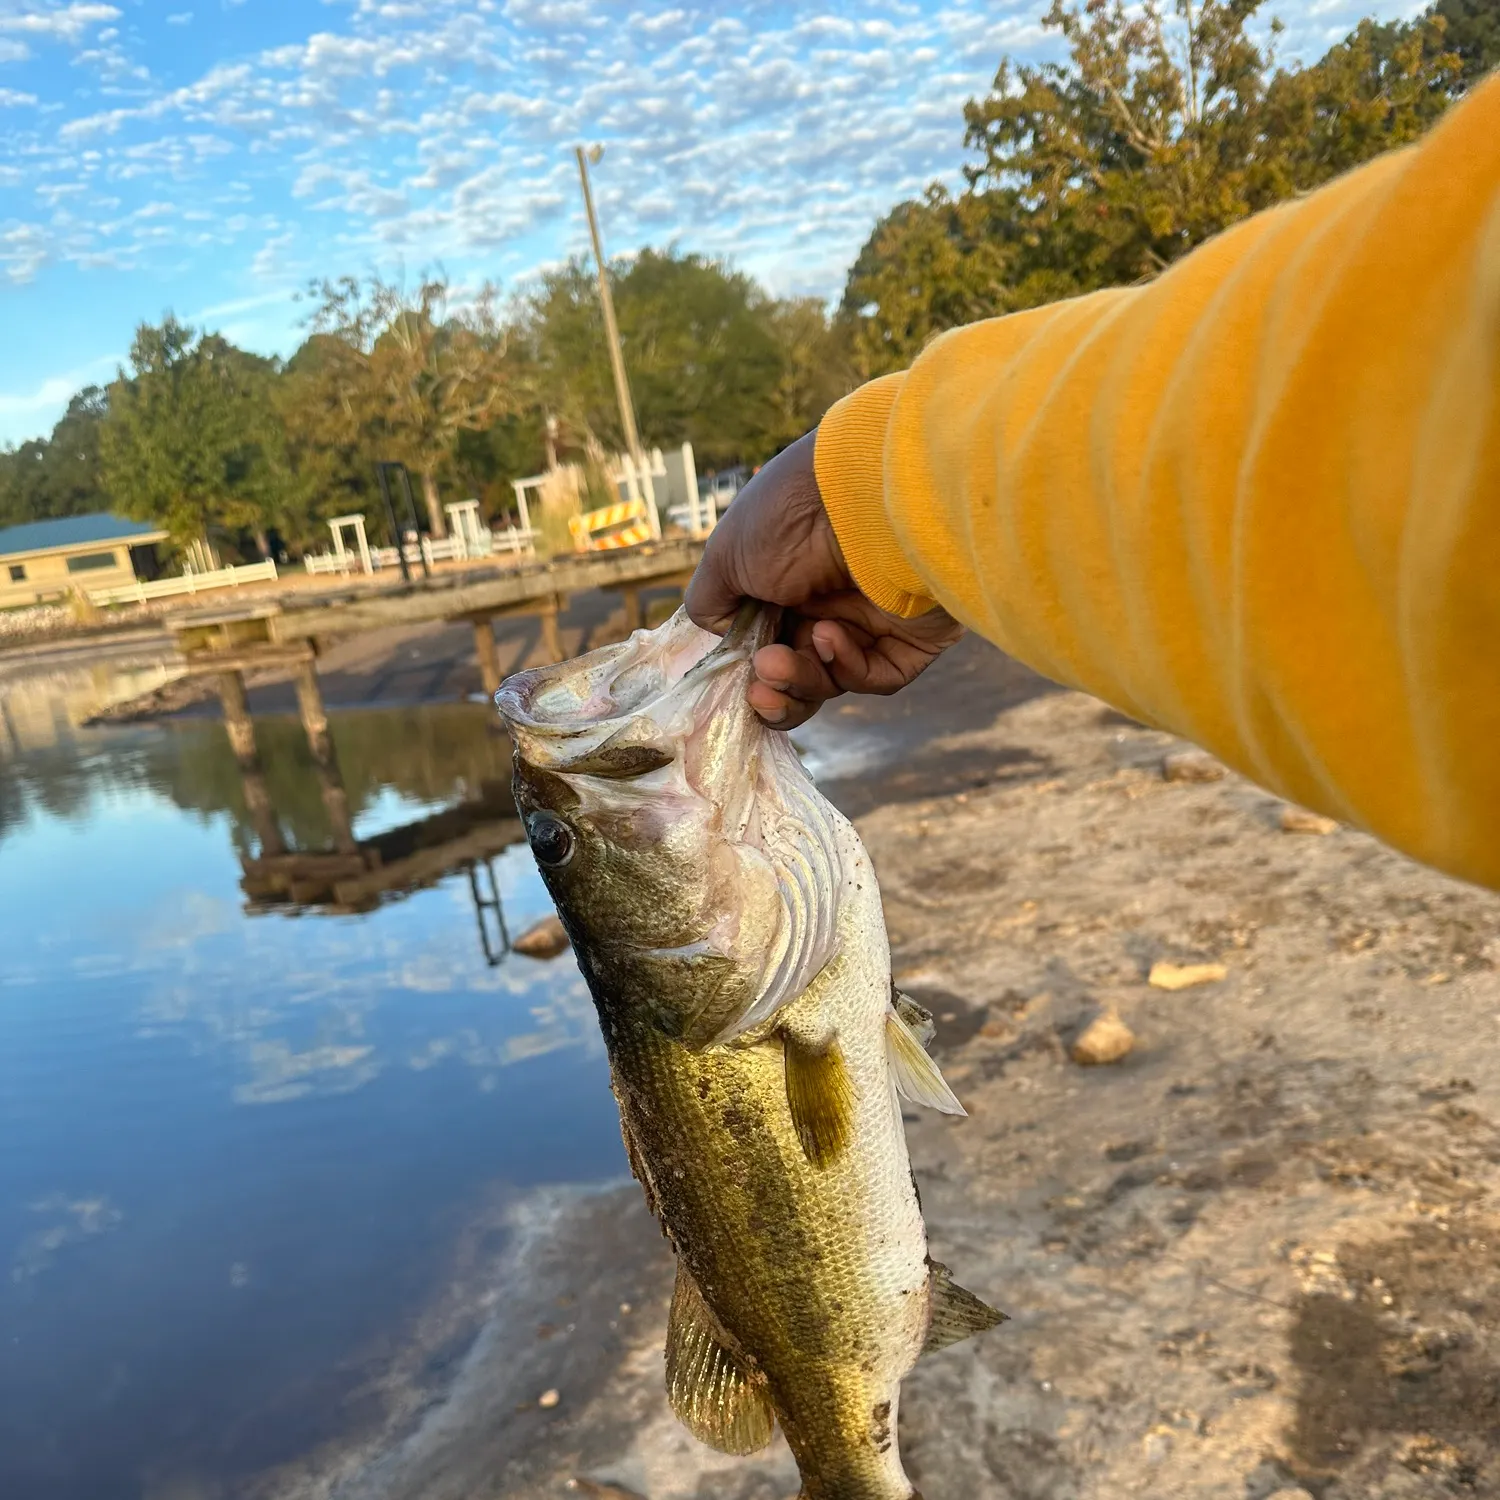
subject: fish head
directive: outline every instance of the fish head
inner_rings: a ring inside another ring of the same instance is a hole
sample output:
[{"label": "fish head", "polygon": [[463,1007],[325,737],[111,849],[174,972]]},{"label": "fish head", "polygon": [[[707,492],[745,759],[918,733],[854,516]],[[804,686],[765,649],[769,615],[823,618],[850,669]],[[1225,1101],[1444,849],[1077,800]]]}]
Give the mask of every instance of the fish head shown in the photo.
[{"label": "fish head", "polygon": [[606,1025],[641,1017],[691,1047],[725,1041],[760,1023],[800,992],[834,952],[840,869],[833,810],[817,794],[785,735],[768,729],[745,700],[754,652],[774,636],[775,613],[747,608],[723,640],[696,627],[681,610],[658,629],[560,664],[517,674],[505,683],[495,699],[515,743],[515,798],[533,851]]}]

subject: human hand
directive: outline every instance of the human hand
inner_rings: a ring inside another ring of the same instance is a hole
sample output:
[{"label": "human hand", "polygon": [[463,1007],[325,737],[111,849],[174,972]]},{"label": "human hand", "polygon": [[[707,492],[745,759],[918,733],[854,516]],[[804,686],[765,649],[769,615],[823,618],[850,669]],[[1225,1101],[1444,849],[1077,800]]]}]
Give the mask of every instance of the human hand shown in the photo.
[{"label": "human hand", "polygon": [[798,440],[764,466],[738,494],[712,534],[684,599],[689,615],[699,626],[721,634],[729,628],[742,601],[748,598],[784,606],[781,641],[757,651],[748,701],[767,723],[787,730],[802,724],[828,699],[845,692],[892,694],[909,683],[962,634],[963,628],[939,607],[913,619],[899,619],[876,606],[857,589],[828,518],[814,472],[815,431]]}]

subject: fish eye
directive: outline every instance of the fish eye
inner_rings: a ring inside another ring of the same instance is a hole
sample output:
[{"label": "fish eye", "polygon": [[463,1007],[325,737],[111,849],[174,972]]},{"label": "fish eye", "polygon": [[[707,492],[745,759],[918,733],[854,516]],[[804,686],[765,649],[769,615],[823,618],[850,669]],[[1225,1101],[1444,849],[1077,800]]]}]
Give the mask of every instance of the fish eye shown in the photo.
[{"label": "fish eye", "polygon": [[553,868],[561,867],[570,860],[575,850],[576,840],[573,831],[565,822],[549,813],[536,813],[528,822],[528,837],[535,857],[540,864]]}]

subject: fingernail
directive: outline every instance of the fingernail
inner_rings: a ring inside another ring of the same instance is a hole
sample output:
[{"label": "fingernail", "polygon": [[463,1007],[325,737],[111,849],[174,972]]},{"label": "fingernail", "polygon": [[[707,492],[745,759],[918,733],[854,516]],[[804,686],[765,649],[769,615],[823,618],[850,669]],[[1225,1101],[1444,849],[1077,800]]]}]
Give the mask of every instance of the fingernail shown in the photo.
[{"label": "fingernail", "polygon": [[825,664],[834,661],[835,653],[833,646],[821,637],[815,634],[813,638],[814,649],[819,657]]},{"label": "fingernail", "polygon": [[760,710],[760,715],[767,724],[774,725],[779,725],[784,722],[787,716],[787,712],[783,707],[767,710]]},{"label": "fingernail", "polygon": [[784,692],[790,688],[790,681],[783,678],[761,676],[757,674],[758,680],[775,691]]}]

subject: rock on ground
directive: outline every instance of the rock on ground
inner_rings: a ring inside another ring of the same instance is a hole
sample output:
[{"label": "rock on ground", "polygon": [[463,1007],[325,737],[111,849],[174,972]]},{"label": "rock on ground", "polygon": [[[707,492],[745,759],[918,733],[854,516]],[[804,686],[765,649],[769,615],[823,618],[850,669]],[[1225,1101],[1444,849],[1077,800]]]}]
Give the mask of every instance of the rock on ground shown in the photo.
[{"label": "rock on ground", "polygon": [[1085,1066],[1107,1065],[1123,1061],[1135,1047],[1136,1041],[1134,1034],[1113,1011],[1108,1011],[1088,1024],[1073,1043],[1070,1054],[1075,1062]]},{"label": "rock on ground", "polygon": [[512,941],[511,946],[514,951],[528,957],[540,960],[549,960],[560,955],[569,945],[570,940],[559,918],[554,914],[549,914],[531,926]]}]

